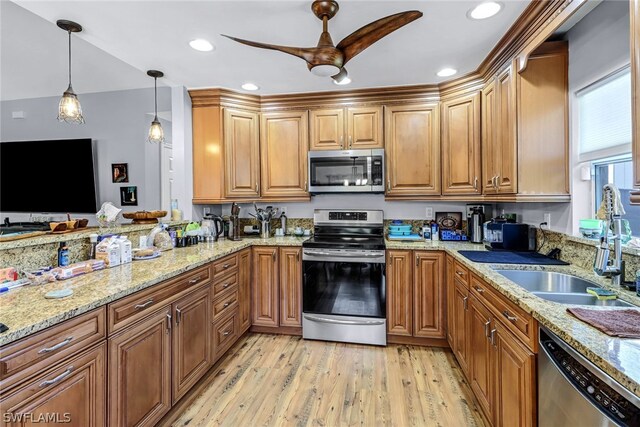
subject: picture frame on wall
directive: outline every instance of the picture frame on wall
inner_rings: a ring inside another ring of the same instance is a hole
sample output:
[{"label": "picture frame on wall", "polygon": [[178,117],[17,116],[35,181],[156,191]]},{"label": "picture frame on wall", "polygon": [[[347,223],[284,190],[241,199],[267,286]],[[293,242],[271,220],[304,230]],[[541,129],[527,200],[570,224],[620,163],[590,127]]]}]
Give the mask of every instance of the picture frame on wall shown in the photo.
[{"label": "picture frame on wall", "polygon": [[112,183],[129,183],[128,167],[128,163],[115,163],[111,165],[112,173]]},{"label": "picture frame on wall", "polygon": [[120,188],[120,192],[121,206],[137,206],[138,204],[137,186],[125,186]]}]

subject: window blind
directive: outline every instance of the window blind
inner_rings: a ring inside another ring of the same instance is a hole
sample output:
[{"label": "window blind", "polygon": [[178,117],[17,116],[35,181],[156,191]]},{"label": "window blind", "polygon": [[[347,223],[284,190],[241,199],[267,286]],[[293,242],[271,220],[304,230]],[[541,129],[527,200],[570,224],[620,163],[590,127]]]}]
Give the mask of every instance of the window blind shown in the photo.
[{"label": "window blind", "polygon": [[631,102],[631,77],[629,67],[586,88],[577,93],[577,97],[579,112],[579,140],[580,154],[583,161],[591,153],[618,148],[623,148],[629,152],[632,137]]}]

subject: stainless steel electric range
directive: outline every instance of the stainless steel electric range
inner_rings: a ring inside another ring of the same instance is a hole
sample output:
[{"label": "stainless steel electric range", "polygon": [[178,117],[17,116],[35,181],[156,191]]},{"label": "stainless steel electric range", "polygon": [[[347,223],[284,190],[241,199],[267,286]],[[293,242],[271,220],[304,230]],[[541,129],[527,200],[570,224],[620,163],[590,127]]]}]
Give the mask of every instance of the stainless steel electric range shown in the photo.
[{"label": "stainless steel electric range", "polygon": [[314,210],[314,236],[303,243],[303,338],[380,345],[386,345],[386,313],[385,248],[383,230],[383,210]]}]

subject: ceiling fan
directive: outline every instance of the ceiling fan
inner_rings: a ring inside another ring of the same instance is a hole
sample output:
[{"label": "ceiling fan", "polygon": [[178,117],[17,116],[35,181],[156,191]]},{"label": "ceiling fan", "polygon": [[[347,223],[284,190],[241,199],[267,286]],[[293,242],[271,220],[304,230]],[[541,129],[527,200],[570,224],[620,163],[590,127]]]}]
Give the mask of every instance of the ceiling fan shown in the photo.
[{"label": "ceiling fan", "polygon": [[249,46],[280,51],[300,58],[306,61],[309,69],[313,74],[320,76],[331,76],[337,83],[346,78],[348,73],[344,67],[347,62],[374,43],[396,30],[423,16],[421,11],[408,11],[395,14],[382,18],[366,25],[347,36],[335,46],[328,31],[328,21],[338,12],[339,6],[336,0],[315,0],[311,6],[313,12],[323,23],[323,31],[316,47],[305,48],[275,45],[245,40],[225,35],[223,36],[235,41]]}]

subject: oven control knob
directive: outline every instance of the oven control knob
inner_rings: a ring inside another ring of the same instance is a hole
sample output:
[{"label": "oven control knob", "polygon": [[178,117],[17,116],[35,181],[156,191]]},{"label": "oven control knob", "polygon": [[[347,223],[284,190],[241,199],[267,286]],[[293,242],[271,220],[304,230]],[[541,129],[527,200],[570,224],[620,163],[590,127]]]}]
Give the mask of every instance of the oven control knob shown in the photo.
[{"label": "oven control knob", "polygon": [[595,388],[593,386],[589,385],[587,388],[587,392],[590,394],[593,394],[595,392]]}]

